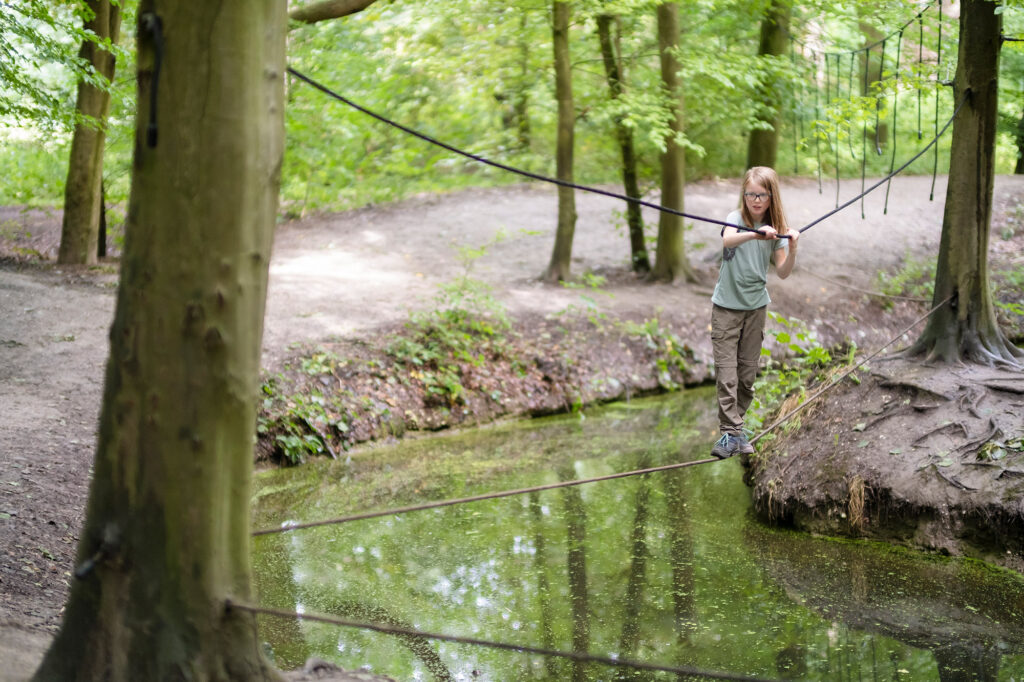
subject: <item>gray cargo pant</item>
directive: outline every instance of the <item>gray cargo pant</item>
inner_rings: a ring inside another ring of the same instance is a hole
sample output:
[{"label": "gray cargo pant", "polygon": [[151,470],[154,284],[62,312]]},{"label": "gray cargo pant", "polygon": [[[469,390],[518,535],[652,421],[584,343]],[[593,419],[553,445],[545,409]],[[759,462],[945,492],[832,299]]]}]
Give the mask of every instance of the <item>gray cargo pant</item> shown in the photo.
[{"label": "gray cargo pant", "polygon": [[734,310],[713,305],[711,334],[715,366],[720,428],[723,433],[738,434],[742,433],[744,415],[753,397],[753,386],[757,373],[764,334],[766,315],[766,306],[752,310]]}]

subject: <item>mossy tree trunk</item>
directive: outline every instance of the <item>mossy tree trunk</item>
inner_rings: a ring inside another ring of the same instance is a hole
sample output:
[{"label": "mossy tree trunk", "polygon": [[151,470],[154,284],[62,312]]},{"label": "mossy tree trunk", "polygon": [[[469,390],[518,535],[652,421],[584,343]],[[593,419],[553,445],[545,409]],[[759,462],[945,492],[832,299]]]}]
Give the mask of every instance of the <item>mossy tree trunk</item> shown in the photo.
[{"label": "mossy tree trunk", "polygon": [[[575,119],[569,46],[569,37],[571,10],[569,2],[556,0],[552,3],[555,86],[557,104],[556,176],[561,181],[573,183],[574,130]],[[558,218],[555,243],[550,262],[543,278],[548,282],[566,281],[570,274],[572,244],[577,216],[574,191],[571,187],[558,186]]]},{"label": "mossy tree trunk", "polygon": [[966,94],[966,102],[953,123],[949,176],[936,272],[933,305],[952,299],[930,316],[921,336],[907,352],[910,356],[924,356],[926,361],[956,362],[965,360],[982,364],[1017,363],[1023,354],[1008,341],[997,325],[992,302],[987,262],[993,190],[1001,16],[995,12],[997,5],[988,0],[964,0],[961,6],[958,65],[954,81],[954,94],[957,102]]},{"label": "mossy tree trunk", "polygon": [[[66,181],[61,240],[58,253],[58,262],[66,264],[88,264],[96,262],[103,196],[101,188],[102,182],[105,129],[110,103],[110,91],[82,80],[77,89],[76,111],[85,119],[76,124],[73,134]],[[110,0],[88,0],[88,10],[92,15],[85,23],[86,30],[93,32],[98,40],[116,43],[120,36],[121,6],[111,4]],[[109,82],[113,80],[115,69],[115,58],[113,54],[93,40],[84,40],[78,56],[92,65],[96,72]]]},{"label": "mossy tree trunk", "polygon": [[[780,100],[778,84],[774,78],[769,78],[759,90],[759,99],[756,118],[762,123],[761,127],[751,130],[748,143],[747,167],[760,166],[776,167],[779,139],[779,111],[782,104]],[[788,45],[789,27],[791,4],[789,0],[771,0],[761,24],[758,56],[763,57],[778,57],[786,54]],[[769,70],[774,70],[774,66],[770,66]]]},{"label": "mossy tree trunk", "polygon": [[[684,211],[685,167],[685,152],[678,139],[684,132],[684,103],[682,86],[680,77],[681,65],[676,55],[679,46],[680,34],[679,4],[673,0],[659,5],[657,9],[657,20],[662,84],[670,102],[670,129],[665,142],[666,148],[661,157],[661,205],[680,212]],[[665,212],[660,212],[655,265],[652,275],[654,279],[670,282],[678,280],[697,281],[686,255],[684,242],[685,224],[682,216]]]},{"label": "mossy tree trunk", "polygon": [[[113,326],[93,478],[77,557],[83,576],[73,583],[61,628],[34,679],[39,681],[268,680],[280,677],[262,656],[254,615],[225,608],[225,599],[250,600],[250,482],[263,317],[283,141],[283,80],[286,7],[284,0],[226,0],[216,3],[144,0],[140,5],[137,132],[121,279]],[[165,48],[158,82],[155,75],[154,13],[158,8]],[[145,130],[150,118],[150,92],[158,86],[156,146],[147,144]]]},{"label": "mossy tree trunk", "polygon": [[[602,14],[597,17],[597,30],[606,77],[612,100],[620,99],[624,91],[624,70],[617,42],[613,40],[611,27],[616,18],[607,14]],[[639,200],[641,197],[639,188],[636,156],[632,132],[620,114],[615,123],[617,138],[621,156],[623,185],[626,196]],[[627,223],[630,242],[632,270],[636,273],[646,275],[651,269],[646,247],[643,221],[639,203],[629,201],[626,206]]]}]

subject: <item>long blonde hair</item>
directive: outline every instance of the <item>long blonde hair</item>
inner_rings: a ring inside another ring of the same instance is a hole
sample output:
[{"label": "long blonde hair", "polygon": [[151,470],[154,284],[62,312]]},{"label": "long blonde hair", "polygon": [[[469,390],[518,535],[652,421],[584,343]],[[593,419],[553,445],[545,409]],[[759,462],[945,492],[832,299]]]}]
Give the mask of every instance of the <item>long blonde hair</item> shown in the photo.
[{"label": "long blonde hair", "polygon": [[779,187],[779,181],[777,173],[772,168],[763,166],[756,166],[750,168],[745,174],[743,179],[740,198],[741,214],[744,222],[748,228],[754,228],[754,221],[743,195],[747,191],[748,183],[755,182],[766,188],[770,193],[770,199],[766,224],[773,226],[778,234],[785,234],[789,232],[788,225],[782,203]]}]

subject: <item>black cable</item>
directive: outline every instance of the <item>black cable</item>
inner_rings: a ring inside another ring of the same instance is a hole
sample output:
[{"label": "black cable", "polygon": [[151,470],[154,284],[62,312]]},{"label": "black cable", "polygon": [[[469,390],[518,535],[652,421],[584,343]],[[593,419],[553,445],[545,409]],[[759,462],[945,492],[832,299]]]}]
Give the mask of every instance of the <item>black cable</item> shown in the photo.
[{"label": "black cable", "polygon": [[[286,71],[322,92],[375,119],[422,140],[477,162],[532,179],[578,190],[597,194],[633,203],[659,211],[699,221],[735,228],[742,231],[757,232],[757,230],[716,219],[692,214],[680,211],[634,197],[567,181],[513,167],[463,150],[391,120],[369,109],[358,104],[289,66]],[[789,238],[785,234],[777,238]]]},{"label": "black cable", "polygon": [[899,85],[899,74],[902,40],[903,34],[901,30],[897,43],[897,50],[894,74],[895,73],[893,109],[893,128],[891,133],[892,145],[892,150],[890,164],[890,180],[887,186],[883,211],[883,215],[887,215],[888,201],[891,185],[891,174],[895,166],[896,151],[897,143],[897,120]]},{"label": "black cable", "polygon": [[[728,222],[687,213],[625,195],[565,181],[520,169],[487,159],[460,149],[402,125],[355,103],[292,68],[288,66],[287,71],[317,89],[357,110],[413,136],[475,161],[530,178],[639,204],[657,210],[692,219],[738,229],[744,231],[755,232],[758,230],[737,226]],[[800,229],[801,233],[819,223],[855,202],[904,170],[932,146],[952,123],[966,99],[966,94],[940,133],[917,154],[895,171],[857,196]],[[787,234],[777,238],[788,238]]]},{"label": "black cable", "polygon": [[[942,50],[942,0],[939,0],[938,25],[938,35],[936,65],[936,78],[938,81],[938,69],[941,64]],[[935,148],[933,171],[929,200],[934,200],[934,191],[937,173],[939,153],[937,144]],[[935,129],[937,133],[939,122],[940,89],[936,87],[935,104]]]}]

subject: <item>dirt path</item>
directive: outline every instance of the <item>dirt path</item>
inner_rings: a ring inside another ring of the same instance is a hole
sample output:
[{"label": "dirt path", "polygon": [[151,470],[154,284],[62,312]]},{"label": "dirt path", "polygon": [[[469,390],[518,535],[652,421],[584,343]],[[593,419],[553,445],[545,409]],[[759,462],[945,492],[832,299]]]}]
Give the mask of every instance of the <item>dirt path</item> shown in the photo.
[{"label": "dirt path", "polygon": [[[0,610],[0,679],[26,679],[59,621],[84,508],[107,350],[107,332],[113,314],[115,276],[110,270],[86,273],[53,267],[0,265]],[[400,204],[296,221],[279,226],[271,265],[263,364],[278,362],[293,342],[364,333],[384,323],[402,321],[411,307],[429,307],[438,285],[465,271],[456,247],[488,247],[472,264],[472,275],[492,285],[511,313],[554,312],[579,302],[579,290],[542,285],[536,280],[550,258],[556,195],[545,187],[523,186],[418,198]],[[934,201],[927,200],[931,179],[913,177],[894,180],[888,214],[883,216],[884,187],[868,198],[863,221],[858,204],[812,229],[802,238],[797,268],[787,281],[770,280],[775,310],[819,324],[842,325],[844,301],[860,295],[833,282],[874,289],[876,271],[897,265],[908,253],[917,258],[937,251],[946,183],[941,178]],[[648,285],[627,273],[628,241],[614,214],[622,205],[602,196],[579,194],[573,269],[606,275],[609,295],[594,298],[608,315],[636,314],[647,318],[659,310],[707,318],[718,247],[718,228],[700,223],[687,234],[690,258],[708,280],[699,286]],[[60,229],[60,215],[24,214],[0,208],[0,245],[28,247],[52,259]],[[783,183],[787,211],[793,224],[801,226],[835,206],[835,185],[802,179]],[[738,184],[735,180],[700,183],[687,187],[687,212],[721,218],[736,204]],[[1004,177],[997,180],[996,212],[1024,202],[1024,177]],[[842,184],[842,196],[854,196],[860,184],[851,180]],[[656,225],[656,216],[647,211],[647,224]]]}]

